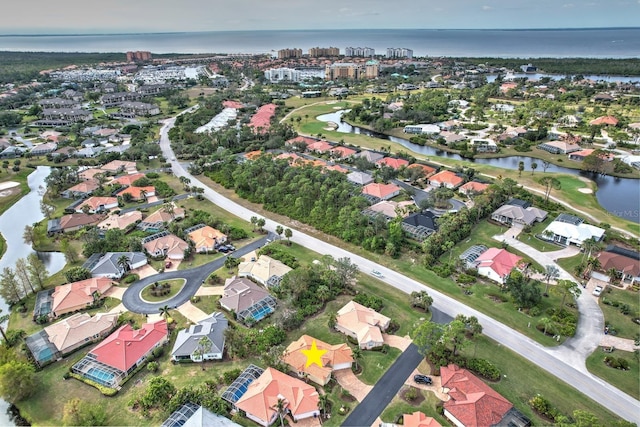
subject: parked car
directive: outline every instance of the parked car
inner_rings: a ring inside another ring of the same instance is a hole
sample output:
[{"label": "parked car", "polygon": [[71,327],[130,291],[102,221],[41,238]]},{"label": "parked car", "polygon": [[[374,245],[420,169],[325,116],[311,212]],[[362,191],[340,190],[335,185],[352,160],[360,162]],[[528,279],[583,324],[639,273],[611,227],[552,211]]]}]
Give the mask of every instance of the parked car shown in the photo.
[{"label": "parked car", "polygon": [[432,378],[428,376],[419,374],[414,376],[414,381],[419,384],[431,385],[432,383]]},{"label": "parked car", "polygon": [[380,278],[384,277],[382,273],[376,270],[373,270],[371,274],[376,277]]},{"label": "parked car", "polygon": [[596,286],[592,293],[595,296],[600,296],[603,290],[603,287],[601,286]]},{"label": "parked car", "polygon": [[172,267],[172,263],[171,261],[167,261],[165,264],[165,268],[170,268]]},{"label": "parked car", "polygon": [[228,253],[229,251],[226,246],[220,246],[218,249],[219,252]]}]

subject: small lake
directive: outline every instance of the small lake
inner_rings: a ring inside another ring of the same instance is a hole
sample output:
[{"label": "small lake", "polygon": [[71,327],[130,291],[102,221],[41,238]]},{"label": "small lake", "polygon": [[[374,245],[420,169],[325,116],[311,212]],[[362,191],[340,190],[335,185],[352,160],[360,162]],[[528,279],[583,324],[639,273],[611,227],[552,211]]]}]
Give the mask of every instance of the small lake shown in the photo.
[{"label": "small lake", "polygon": [[[45,264],[50,275],[62,270],[66,262],[63,254],[56,252],[35,252],[30,245],[25,244],[22,237],[25,226],[41,221],[44,217],[40,210],[40,202],[46,186],[45,179],[52,169],[48,167],[39,167],[28,176],[28,183],[31,191],[0,216],[0,230],[7,243],[7,250],[0,260],[0,271],[6,267],[14,267],[16,261],[20,258],[25,258],[32,253],[36,253]],[[24,425],[17,423],[14,413],[9,412],[10,404],[0,399],[0,426]],[[4,313],[9,313],[9,308],[5,301],[0,298],[0,307]]]},{"label": "small lake", "polygon": [[[547,172],[553,172],[562,173],[585,177],[595,182],[597,186],[596,197],[601,206],[614,215],[640,224],[640,180],[604,176],[552,164],[547,168]],[[530,170],[529,166],[533,158],[526,156],[512,156],[497,158],[488,158],[466,159],[455,153],[451,153],[434,147],[415,144],[406,139],[382,134],[343,122],[342,118],[343,110],[318,116],[317,119],[324,122],[332,122],[338,125],[336,131],[344,133],[351,133],[368,135],[392,141],[401,145],[413,152],[427,156],[447,158],[481,164],[485,164],[506,169],[517,170],[520,161],[524,162],[526,170]],[[536,173],[542,173],[541,164]]]}]

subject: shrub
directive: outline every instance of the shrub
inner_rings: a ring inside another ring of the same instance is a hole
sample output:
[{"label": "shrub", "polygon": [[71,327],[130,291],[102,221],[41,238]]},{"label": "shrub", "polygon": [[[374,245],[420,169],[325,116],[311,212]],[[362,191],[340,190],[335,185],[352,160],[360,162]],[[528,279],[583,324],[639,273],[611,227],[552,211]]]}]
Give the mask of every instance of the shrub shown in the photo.
[{"label": "shrub", "polygon": [[128,284],[130,284],[138,280],[139,280],[139,276],[136,274],[129,274],[123,279],[123,283]]},{"label": "shrub", "polygon": [[467,284],[474,283],[476,279],[472,276],[465,273],[460,273],[462,274],[459,274],[456,281],[460,284]]},{"label": "shrub", "polygon": [[410,401],[411,401],[415,400],[418,396],[417,388],[411,387],[405,392],[405,398]]},{"label": "shrub", "polygon": [[241,369],[237,368],[223,373],[223,380],[225,384],[229,385],[242,373]]},{"label": "shrub", "polygon": [[541,309],[537,306],[535,306],[530,309],[529,310],[529,315],[533,317],[536,317],[540,315],[541,313]]},{"label": "shrub", "polygon": [[549,400],[538,394],[529,401],[530,406],[538,413],[554,421],[559,414],[556,408],[552,406]]},{"label": "shrub", "polygon": [[156,359],[160,358],[164,353],[164,347],[162,346],[155,348],[152,352],[153,357]]},{"label": "shrub", "polygon": [[496,381],[500,379],[501,374],[498,368],[490,362],[484,359],[473,358],[468,360],[466,364],[467,368],[479,375],[489,380]]},{"label": "shrub", "polygon": [[361,293],[354,297],[353,301],[379,312],[384,306],[384,302],[381,298],[374,295],[367,294]]},{"label": "shrub", "polygon": [[159,366],[157,362],[153,361],[152,361],[147,364],[147,370],[150,372],[154,373],[158,371]]}]

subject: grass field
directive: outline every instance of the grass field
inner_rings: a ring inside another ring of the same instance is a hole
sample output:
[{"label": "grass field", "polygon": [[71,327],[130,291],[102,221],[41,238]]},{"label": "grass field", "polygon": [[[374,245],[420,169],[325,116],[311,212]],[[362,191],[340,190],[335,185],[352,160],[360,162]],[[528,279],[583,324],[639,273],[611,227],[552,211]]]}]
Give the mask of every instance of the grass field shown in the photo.
[{"label": "grass field", "polygon": [[383,412],[381,416],[381,421],[389,423],[402,423],[402,414],[410,414],[414,412],[419,411],[426,415],[434,418],[442,425],[449,425],[445,417],[437,413],[436,407],[441,401],[433,392],[424,390],[416,389],[418,393],[418,398],[413,401],[407,401],[401,396],[411,387],[405,385]]},{"label": "grass field", "polygon": [[[606,290],[602,293],[599,299],[599,304],[605,318],[605,322],[609,324],[615,331],[617,337],[630,339],[634,339],[640,335],[640,326],[631,319],[635,317],[640,317],[640,301],[638,292],[630,290],[619,289],[612,286],[607,286]],[[630,311],[628,315],[622,313],[620,307],[616,307],[612,305],[605,304],[604,301],[616,302],[629,307]]]},{"label": "grass field", "polygon": [[22,166],[19,172],[12,172],[11,169],[2,169],[3,172],[0,175],[0,183],[11,181],[19,182],[19,190],[15,190],[11,191],[11,194],[4,197],[0,197],[0,215],[3,213],[30,191],[28,185],[27,179],[29,174],[30,174],[36,169],[27,168]]},{"label": "grass field", "polygon": [[141,296],[142,300],[149,302],[155,303],[165,301],[169,299],[178,294],[186,282],[186,279],[174,279],[170,280],[167,280],[156,282],[157,284],[162,285],[168,284],[170,286],[169,291],[166,295],[157,296],[152,294],[152,288],[156,284],[147,285],[142,291]]},{"label": "grass field", "polygon": [[[633,353],[622,351],[617,349],[612,353],[606,353],[599,347],[587,358],[586,365],[590,372],[610,383],[616,385],[619,389],[632,396],[636,399],[640,399],[640,383],[638,380],[640,373],[638,356]],[[612,368],[603,363],[606,356],[625,359],[629,364],[630,369],[626,371]]]}]

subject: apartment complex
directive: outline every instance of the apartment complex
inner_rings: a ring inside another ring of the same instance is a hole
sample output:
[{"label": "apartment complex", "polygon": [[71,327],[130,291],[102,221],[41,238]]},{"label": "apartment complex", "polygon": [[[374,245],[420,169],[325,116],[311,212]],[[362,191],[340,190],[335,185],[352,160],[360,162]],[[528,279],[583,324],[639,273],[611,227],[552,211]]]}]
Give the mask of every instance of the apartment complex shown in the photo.
[{"label": "apartment complex", "polygon": [[148,51],[128,51],[127,53],[126,51],[126,56],[127,62],[146,61],[151,60],[151,53]]},{"label": "apartment complex", "polygon": [[352,63],[336,63],[326,66],[325,71],[325,80],[333,80],[343,78],[359,80],[364,79],[373,79],[378,77],[379,73],[379,62],[371,60],[364,64]]},{"label": "apartment complex", "polygon": [[404,48],[387,48],[386,58],[405,58],[409,59],[413,58],[413,51],[412,49]]},{"label": "apartment complex", "polygon": [[293,48],[295,49],[284,49],[278,50],[277,55],[278,53],[278,59],[300,58],[302,57],[302,49],[297,49]]},{"label": "apartment complex", "polygon": [[292,69],[292,68],[281,67],[283,68],[268,69],[264,73],[266,79],[273,83],[283,81],[298,82],[318,78],[323,79],[325,75],[324,69],[318,68]]},{"label": "apartment complex", "polygon": [[348,57],[371,57],[375,56],[375,49],[367,47],[346,47],[345,50],[345,56]]},{"label": "apartment complex", "polygon": [[318,47],[313,47],[315,48],[310,48],[308,51],[308,55],[311,57],[320,57],[339,56],[340,52],[339,48],[335,47],[324,48]]}]

